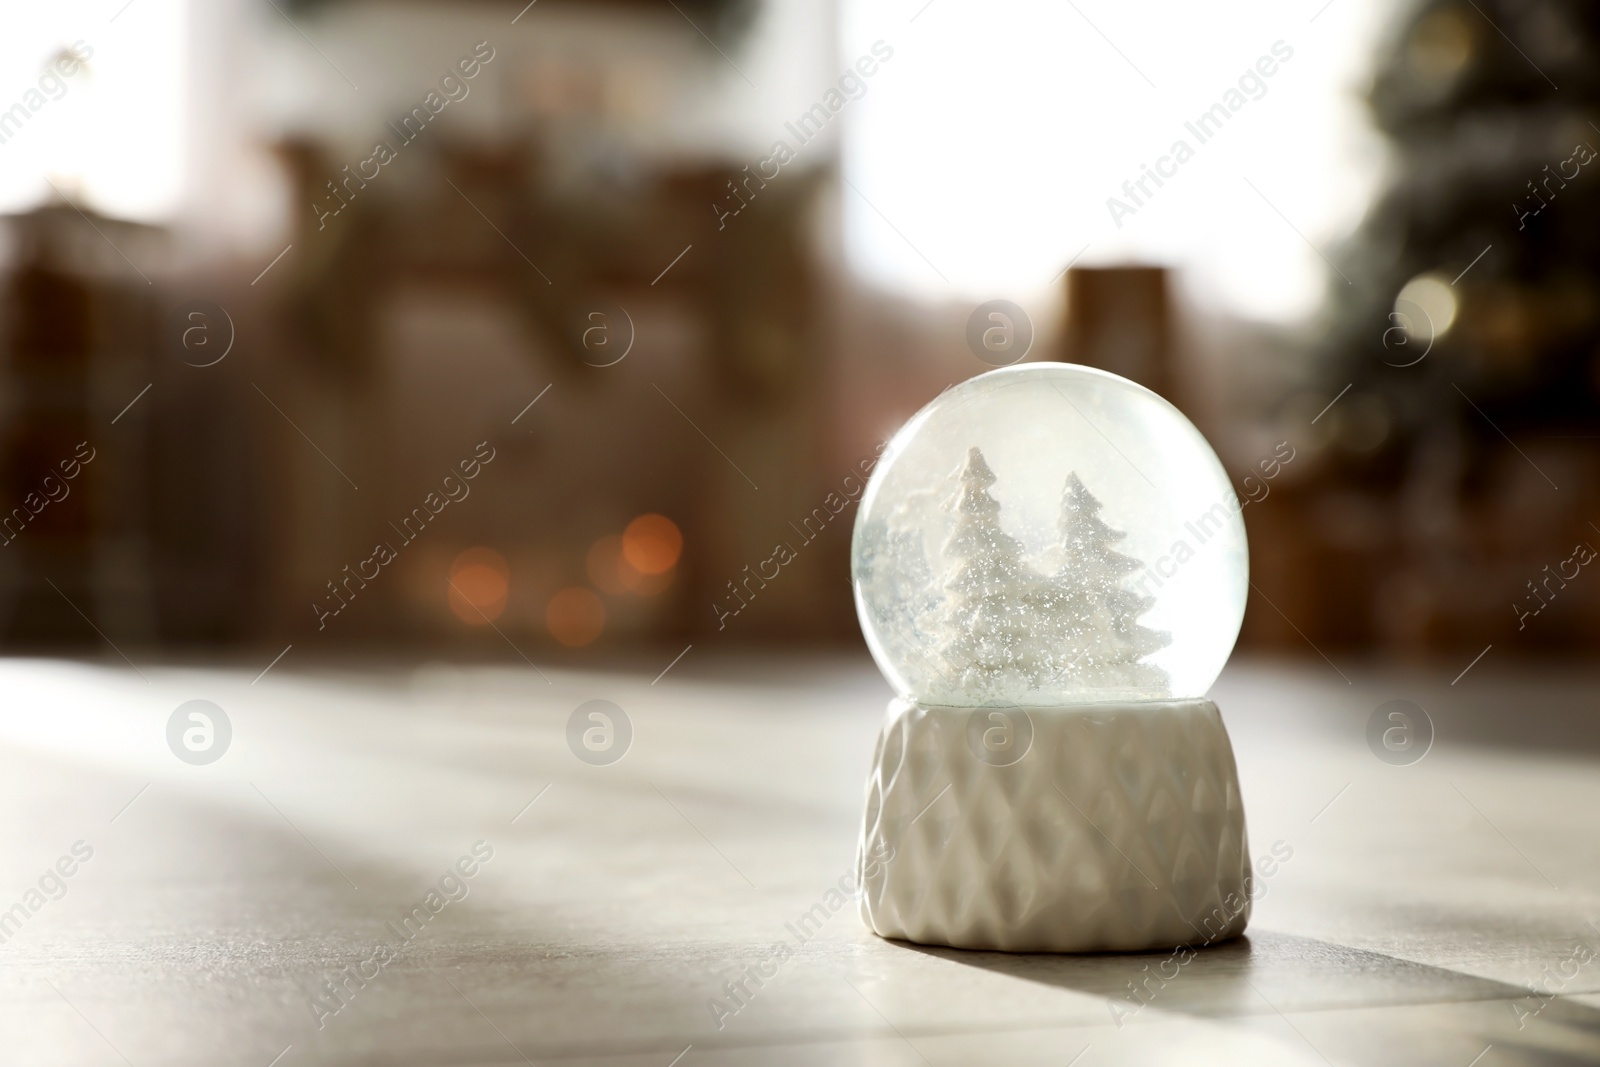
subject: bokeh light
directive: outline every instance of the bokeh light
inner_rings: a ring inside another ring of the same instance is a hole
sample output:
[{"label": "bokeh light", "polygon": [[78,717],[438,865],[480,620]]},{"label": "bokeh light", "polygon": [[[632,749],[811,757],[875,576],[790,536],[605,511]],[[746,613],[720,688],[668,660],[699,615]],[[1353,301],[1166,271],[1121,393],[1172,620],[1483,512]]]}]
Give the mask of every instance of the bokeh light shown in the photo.
[{"label": "bokeh light", "polygon": [[606,614],[604,606],[596,592],[584,587],[568,587],[554,594],[548,604],[546,614],[547,625],[552,636],[566,647],[579,647],[592,643],[604,629]]},{"label": "bokeh light", "polygon": [[680,530],[673,521],[659,514],[644,514],[630,522],[622,537],[623,556],[627,563],[642,575],[658,575],[666,573],[677,563],[683,547],[683,540]]},{"label": "bokeh light", "polygon": [[467,549],[457,555],[450,565],[449,602],[452,612],[463,622],[480,626],[490,624],[505,611],[509,594],[509,567],[504,557],[495,550],[481,546]]},{"label": "bokeh light", "polygon": [[[674,569],[671,565],[659,573],[643,573],[626,557],[624,537],[608,534],[596,541],[591,547],[586,558],[586,567],[589,578],[600,591],[609,595],[629,594],[644,597],[657,595],[669,587],[673,581]],[[646,545],[646,550],[664,555],[666,546],[658,542]]]},{"label": "bokeh light", "polygon": [[1396,320],[1410,337],[1429,340],[1441,337],[1449,330],[1456,317],[1458,305],[1452,286],[1441,276],[1429,273],[1417,276],[1407,283],[1398,294],[1394,306]]}]

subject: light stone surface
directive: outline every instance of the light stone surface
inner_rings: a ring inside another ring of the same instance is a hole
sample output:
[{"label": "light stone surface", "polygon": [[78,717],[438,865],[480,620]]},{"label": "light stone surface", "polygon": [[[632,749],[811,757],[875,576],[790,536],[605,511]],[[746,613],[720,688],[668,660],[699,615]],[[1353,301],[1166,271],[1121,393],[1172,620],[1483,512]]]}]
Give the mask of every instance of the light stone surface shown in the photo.
[{"label": "light stone surface", "polygon": [[[1150,951],[1223,941],[1242,933],[1249,919],[1251,891],[1264,891],[1251,876],[1243,809],[1229,738],[1215,704],[1202,700],[1005,709],[929,707],[900,700],[891,702],[869,775],[860,854],[861,916],[879,935],[935,945],[1014,952]],[[1192,955],[1184,951],[1167,968],[1174,976]]]},{"label": "light stone surface", "polygon": [[[318,668],[297,649],[252,686],[275,651],[225,670],[139,667],[9,660],[0,665],[0,911],[11,908],[80,839],[95,853],[0,949],[0,1063],[34,1067],[152,1065],[277,1067],[500,1065],[731,1065],[944,1065],[1287,1064],[1559,1065],[1600,1062],[1600,961],[1581,965],[1548,1002],[1529,990],[1600,935],[1586,923],[1600,920],[1600,724],[1595,673],[1502,669],[1497,647],[1452,687],[1463,662],[1424,673],[1381,673],[1328,663],[1234,665],[1213,691],[1234,743],[1254,860],[1281,842],[1294,853],[1267,880],[1245,937],[1201,950],[1141,1005],[1127,987],[1161,968],[1170,953],[1030,956],[923,947],[876,938],[846,906],[799,946],[787,929],[852,870],[867,770],[889,690],[867,660],[728,660],[699,645],[654,686],[672,651],[629,672],[595,672],[407,665]],[[306,995],[324,976],[368,958],[387,932],[478,839],[495,848],[470,885],[319,1031]],[[1414,766],[1389,766],[1366,748],[1367,717],[1395,697],[1420,703],[1437,727],[1433,750]],[[612,766],[586,765],[566,747],[566,718],[589,699],[614,700],[633,720],[633,750]],[[165,747],[167,717],[190,699],[214,700],[233,720],[232,749],[210,766],[183,764]],[[788,955],[719,1030],[706,1003],[787,942]]]}]

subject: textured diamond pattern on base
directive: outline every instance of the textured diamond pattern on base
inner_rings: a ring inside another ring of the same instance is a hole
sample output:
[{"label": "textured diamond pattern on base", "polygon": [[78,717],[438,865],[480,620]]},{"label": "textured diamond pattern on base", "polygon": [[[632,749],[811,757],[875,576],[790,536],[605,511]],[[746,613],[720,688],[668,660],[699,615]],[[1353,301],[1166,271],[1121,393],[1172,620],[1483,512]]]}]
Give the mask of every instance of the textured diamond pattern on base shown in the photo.
[{"label": "textured diamond pattern on base", "polygon": [[1073,952],[1158,949],[1217,940],[1241,934],[1249,918],[1247,839],[1231,744],[1215,704],[1201,700],[997,710],[1025,714],[1032,727],[1032,744],[1014,764],[1000,765],[978,759],[968,729],[976,708],[929,707],[896,700],[880,734],[869,784],[858,863],[863,921],[880,936],[970,949]]}]

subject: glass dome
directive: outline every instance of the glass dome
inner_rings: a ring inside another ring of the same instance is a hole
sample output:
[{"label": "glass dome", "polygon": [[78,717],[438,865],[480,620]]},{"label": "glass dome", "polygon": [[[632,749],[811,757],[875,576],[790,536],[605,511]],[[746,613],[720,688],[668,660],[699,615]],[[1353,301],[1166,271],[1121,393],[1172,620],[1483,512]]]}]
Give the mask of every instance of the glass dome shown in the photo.
[{"label": "glass dome", "polygon": [[925,704],[955,706],[1053,705],[1204,697],[1238,638],[1248,587],[1247,550],[1240,503],[1218,458],[1198,430],[1171,404],[1141,386],[1107,372],[1063,363],[1029,363],[988,372],[948,389],[899,430],[872,474],[857,515],[852,546],[852,579],[860,623],[877,664],[900,695]]}]

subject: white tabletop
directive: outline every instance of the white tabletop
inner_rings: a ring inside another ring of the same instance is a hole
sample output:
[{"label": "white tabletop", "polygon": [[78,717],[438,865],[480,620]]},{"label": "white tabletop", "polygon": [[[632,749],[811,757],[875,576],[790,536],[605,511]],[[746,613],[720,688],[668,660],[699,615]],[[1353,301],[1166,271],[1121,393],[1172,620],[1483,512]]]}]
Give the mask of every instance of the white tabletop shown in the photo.
[{"label": "white tabletop", "polygon": [[[1128,987],[1169,955],[1046,957],[969,953],[885,942],[869,934],[846,905],[720,1024],[708,1002],[732,1006],[723,985],[794,937],[788,926],[852,869],[864,779],[888,689],[865,659],[712,659],[693,652],[653,685],[660,663],[620,672],[410,666],[274,670],[140,667],[12,660],[0,664],[0,1062],[39,1065],[301,1065],[682,1064],[1437,1064],[1453,1067],[1600,1062],[1600,892],[1600,693],[1595,677],[1480,663],[1452,687],[1453,670],[1384,674],[1347,664],[1235,665],[1213,691],[1236,744],[1253,854],[1292,850],[1257,905],[1246,940],[1204,949],[1139,1005]],[[1372,710],[1397,697],[1429,711],[1438,739],[1420,763],[1392,767],[1370,752],[1364,734]],[[631,750],[610,766],[582,763],[567,745],[567,717],[590,699],[613,700],[632,721]],[[182,763],[166,745],[168,717],[193,698],[220,705],[234,732],[226,754],[209,766]],[[426,894],[461,859],[473,876],[447,879],[431,910]],[[342,1003],[322,983],[351,972]]]}]

